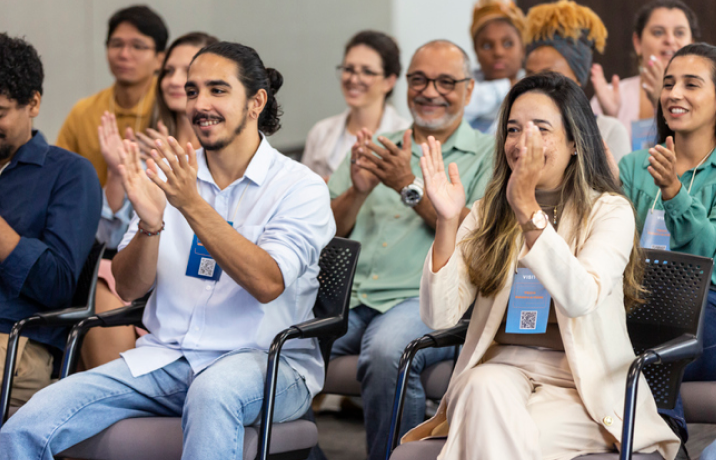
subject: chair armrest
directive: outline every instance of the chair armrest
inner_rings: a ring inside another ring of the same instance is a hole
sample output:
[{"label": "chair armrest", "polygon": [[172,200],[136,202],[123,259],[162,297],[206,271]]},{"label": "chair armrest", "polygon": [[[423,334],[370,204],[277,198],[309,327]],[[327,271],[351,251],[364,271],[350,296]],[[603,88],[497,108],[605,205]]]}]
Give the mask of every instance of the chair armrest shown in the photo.
[{"label": "chair armrest", "polygon": [[432,347],[440,348],[452,346],[461,345],[464,343],[469,324],[469,320],[461,320],[457,325],[451,328],[436,331],[426,334],[425,337],[431,337],[435,344]]},{"label": "chair armrest", "polygon": [[300,331],[300,338],[311,338],[322,337],[341,336],[345,331],[345,325],[343,319],[336,317],[330,317],[332,318],[312,319],[291,327]]},{"label": "chair armrest", "polygon": [[34,316],[38,318],[27,325],[51,327],[63,327],[72,325],[88,317],[87,309],[83,308],[68,308],[63,310],[38,313]]},{"label": "chair armrest", "polygon": [[131,305],[96,315],[98,322],[97,326],[105,327],[126,326],[131,325],[143,327],[142,318],[146,304],[146,301],[135,301]]},{"label": "chair armrest", "polygon": [[684,334],[680,336],[656,347],[647,350],[643,353],[653,352],[657,357],[655,364],[660,364],[689,359],[696,359],[703,351],[702,345],[693,334]]}]

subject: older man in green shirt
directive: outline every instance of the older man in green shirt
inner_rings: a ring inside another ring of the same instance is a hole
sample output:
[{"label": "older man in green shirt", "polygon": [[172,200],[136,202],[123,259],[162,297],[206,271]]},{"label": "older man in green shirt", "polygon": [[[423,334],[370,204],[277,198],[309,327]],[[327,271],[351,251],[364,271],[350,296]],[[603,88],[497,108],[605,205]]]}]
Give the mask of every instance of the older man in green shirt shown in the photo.
[{"label": "older man in green shirt", "polygon": [[[334,344],[333,357],[360,353],[357,379],[361,381],[369,459],[384,459],[400,355],[410,341],[431,331],[420,319],[418,296],[422,267],[434,237],[436,212],[424,192],[419,163],[421,152],[420,145],[431,135],[441,142],[446,167],[454,161],[458,166],[470,205],[480,198],[492,174],[493,138],[472,129],[463,119],[464,106],[469,102],[474,84],[469,71],[469,59],[463,50],[451,42],[441,40],[428,43],[416,51],[408,70],[408,104],[414,120],[412,129],[374,137],[366,129],[359,133],[351,152],[331,178],[329,184],[338,236],[348,237],[363,243],[353,287],[348,333]],[[425,367],[450,357],[451,350],[432,349],[421,351],[416,358],[409,382],[403,421],[403,432],[423,421],[425,409],[425,395],[418,375]],[[463,217],[470,211],[466,207]]]}]

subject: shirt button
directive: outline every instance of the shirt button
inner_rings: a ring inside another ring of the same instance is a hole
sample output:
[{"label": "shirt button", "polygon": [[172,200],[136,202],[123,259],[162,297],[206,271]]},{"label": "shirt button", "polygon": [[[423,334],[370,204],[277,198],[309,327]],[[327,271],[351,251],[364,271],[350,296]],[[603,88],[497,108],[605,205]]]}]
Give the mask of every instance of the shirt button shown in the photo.
[{"label": "shirt button", "polygon": [[611,416],[607,416],[603,418],[603,422],[605,426],[611,426],[613,423],[613,419]]},{"label": "shirt button", "polygon": [[363,293],[362,296],[363,298],[367,298],[367,294],[365,293]]},{"label": "shirt button", "polygon": [[389,246],[388,245],[388,243],[387,242],[383,242],[382,246],[385,247]]},{"label": "shirt button", "polygon": [[372,276],[373,280],[377,280],[379,277],[378,275],[374,275]]},{"label": "shirt button", "polygon": [[212,290],[212,286],[208,285],[207,284],[206,289],[207,291]]}]

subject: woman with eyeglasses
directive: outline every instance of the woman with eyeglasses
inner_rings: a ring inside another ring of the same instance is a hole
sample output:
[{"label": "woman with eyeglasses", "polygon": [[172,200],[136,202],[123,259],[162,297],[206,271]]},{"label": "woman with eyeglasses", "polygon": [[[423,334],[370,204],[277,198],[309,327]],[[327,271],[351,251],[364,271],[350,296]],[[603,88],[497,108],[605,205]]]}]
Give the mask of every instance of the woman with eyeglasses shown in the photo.
[{"label": "woman with eyeglasses", "polygon": [[346,45],[342,64],[337,67],[337,72],[344,98],[348,107],[343,113],[320,121],[309,131],[302,159],[303,163],[326,179],[336,170],[357,139],[356,135],[363,127],[376,134],[406,129],[410,126],[410,122],[399,116],[397,112],[387,101],[391,94],[401,71],[399,48],[393,38],[383,33],[369,30],[360,32],[351,38]]}]

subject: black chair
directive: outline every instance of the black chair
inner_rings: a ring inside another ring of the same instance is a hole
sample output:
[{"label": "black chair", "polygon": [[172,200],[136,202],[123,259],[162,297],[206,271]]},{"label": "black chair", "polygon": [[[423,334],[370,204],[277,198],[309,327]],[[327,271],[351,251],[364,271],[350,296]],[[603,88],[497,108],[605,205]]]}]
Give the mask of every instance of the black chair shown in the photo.
[{"label": "black chair", "polygon": [[[713,266],[713,259],[674,252],[655,250],[644,250],[646,265],[644,285],[648,292],[644,303],[627,312],[627,326],[636,356],[627,377],[621,453],[595,454],[577,457],[586,460],[624,460],[632,458],[633,435],[639,375],[643,372],[659,408],[673,409],[679,390],[685,367],[699,356],[702,351],[702,336],[704,309],[706,304]],[[388,453],[386,459],[398,460],[407,459],[435,459],[442,448],[444,440],[434,439],[412,442],[399,446],[398,429],[405,387],[404,383],[397,387]],[[454,329],[440,331],[437,337],[426,336],[413,342],[406,350],[399,371],[399,383],[404,381],[413,356],[418,349],[434,346],[450,346],[461,340],[461,324]],[[645,460],[661,460],[661,455],[656,454],[633,454],[634,458]]]},{"label": "black chair", "polygon": [[[279,356],[282,347],[287,340],[299,338],[318,338],[322,355],[327,366],[333,341],[347,332],[350,295],[361,243],[341,238],[334,238],[322,252],[320,257],[319,290],[313,310],[315,318],[281,331],[275,338],[269,350],[261,422],[259,432],[253,427],[246,427],[243,458],[250,459],[296,460],[307,458],[312,447],[317,444],[317,430],[315,424],[304,419],[273,425],[273,417]],[[60,453],[59,457],[95,459],[178,459],[181,455],[181,418],[148,417],[122,420],[98,434]],[[73,369],[81,339],[91,326],[109,327],[123,325],[140,325],[145,302],[135,302],[133,305],[91,317],[77,324],[72,330],[68,339],[63,376]],[[272,431],[281,432],[272,443]]]},{"label": "black chair", "polygon": [[27,328],[40,327],[69,327],[86,318],[95,314],[95,296],[99,264],[105,249],[105,244],[95,242],[86,260],[77,282],[77,286],[70,307],[59,311],[42,312],[16,322],[13,326],[9,335],[0,398],[0,428],[9,416],[11,392],[18,351],[18,344],[22,331]]}]

